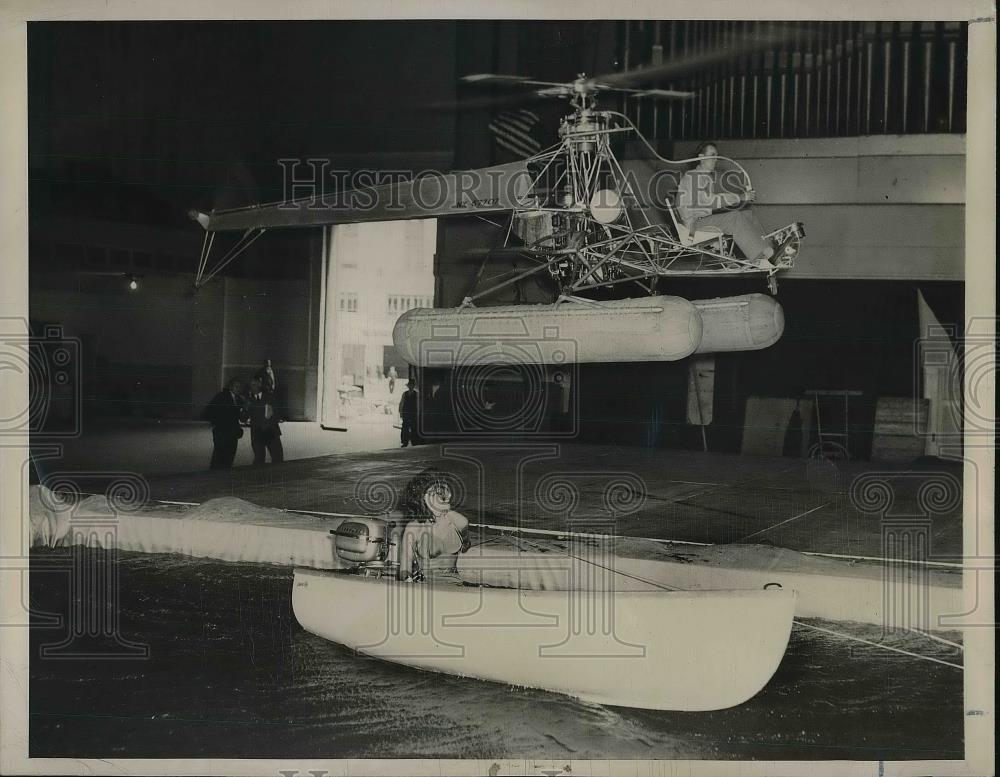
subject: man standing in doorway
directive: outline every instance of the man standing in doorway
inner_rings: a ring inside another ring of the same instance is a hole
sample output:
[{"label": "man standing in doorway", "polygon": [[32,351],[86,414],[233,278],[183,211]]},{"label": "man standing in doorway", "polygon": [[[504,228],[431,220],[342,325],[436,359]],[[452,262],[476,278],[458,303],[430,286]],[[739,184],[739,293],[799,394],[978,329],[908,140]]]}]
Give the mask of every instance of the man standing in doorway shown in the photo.
[{"label": "man standing in doorway", "polygon": [[213,444],[213,452],[209,469],[227,469],[232,467],[235,457],[239,440],[243,435],[241,422],[245,417],[244,402],[240,392],[242,386],[240,380],[235,378],[229,381],[224,389],[217,394],[207,405],[202,417],[212,424]]},{"label": "man standing in doorway", "polygon": [[411,379],[407,381],[407,389],[402,394],[399,405],[399,413],[401,420],[401,447],[406,447],[411,443],[416,444],[416,436],[415,432],[418,412],[418,403],[419,395],[415,387],[415,381]]}]

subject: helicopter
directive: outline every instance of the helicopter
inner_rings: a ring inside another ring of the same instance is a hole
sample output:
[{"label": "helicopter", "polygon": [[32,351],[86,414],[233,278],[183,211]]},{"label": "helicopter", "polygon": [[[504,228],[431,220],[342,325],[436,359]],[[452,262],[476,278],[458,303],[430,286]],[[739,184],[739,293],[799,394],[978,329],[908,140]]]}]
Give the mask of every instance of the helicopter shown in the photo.
[{"label": "helicopter", "polygon": [[[491,74],[473,74],[461,79],[472,84],[502,83],[534,86],[535,96],[567,98],[573,111],[560,120],[558,144],[526,159],[530,176],[528,190],[515,201],[504,246],[486,253],[495,257],[507,251],[531,258],[536,266],[462,300],[465,307],[531,274],[547,270],[559,287],[559,300],[572,300],[581,292],[628,282],[638,284],[647,294],[654,294],[657,280],[666,276],[704,277],[764,273],[772,293],[776,292],[777,273],[792,268],[805,233],[802,224],[796,221],[762,236],[783,250],[764,265],[739,253],[732,236],[712,227],[691,230],[678,213],[669,193],[664,196],[655,191],[665,182],[677,183],[673,177],[647,179],[645,193],[635,175],[616,157],[611,138],[632,132],[643,142],[652,157],[671,169],[697,162],[698,158],[676,160],[664,159],[625,113],[597,108],[597,95],[610,91],[660,99],[690,99],[694,93],[661,89],[630,89],[611,85],[580,73],[574,81],[562,83]],[[754,192],[749,174],[735,159],[716,157],[732,165],[736,184],[746,193]],[[519,245],[511,245],[512,235],[519,238]]]},{"label": "helicopter", "polygon": [[[526,270],[516,266],[502,281],[467,295],[461,303],[464,308],[536,274],[555,287],[554,302],[581,301],[581,293],[630,282],[645,295],[656,295],[658,280],[671,277],[720,277],[762,273],[772,294],[777,290],[777,274],[792,268],[805,233],[800,222],[788,224],[763,236],[783,250],[764,264],[740,254],[731,235],[714,228],[690,229],[680,217],[670,195],[644,197],[636,176],[615,154],[612,141],[632,132],[664,168],[677,169],[698,162],[697,158],[671,160],[662,156],[625,113],[598,107],[599,96],[612,93],[663,100],[691,100],[694,92],[629,86],[644,81],[661,81],[783,41],[788,35],[778,29],[736,47],[730,46],[653,67],[589,77],[584,73],[567,82],[544,81],[518,75],[468,74],[459,80],[467,85],[530,88],[512,99],[559,99],[569,101],[570,111],[560,121],[557,143],[527,158],[505,165],[415,178],[339,193],[334,204],[324,191],[302,198],[240,208],[188,213],[206,230],[195,283],[196,288],[206,283],[269,229],[419,218],[506,214],[504,244],[484,251],[484,261],[508,255],[528,263]],[[243,231],[233,247],[210,270],[207,263],[217,231]],[[737,161],[718,156],[733,167],[735,179],[745,192],[754,192],[749,174]],[[653,175],[657,187],[674,178]]]}]

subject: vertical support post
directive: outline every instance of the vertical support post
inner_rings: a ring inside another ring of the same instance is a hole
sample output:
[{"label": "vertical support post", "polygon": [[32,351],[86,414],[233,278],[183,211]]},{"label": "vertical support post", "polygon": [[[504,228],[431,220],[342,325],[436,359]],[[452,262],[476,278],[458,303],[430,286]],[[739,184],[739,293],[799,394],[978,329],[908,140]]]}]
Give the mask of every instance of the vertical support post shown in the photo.
[{"label": "vertical support post", "polygon": [[324,347],[321,366],[321,379],[324,384],[323,403],[321,407],[320,422],[322,427],[327,429],[346,430],[346,421],[341,406],[339,388],[342,375],[342,349],[339,324],[341,319],[336,302],[339,289],[338,272],[338,251],[355,228],[351,225],[343,225],[330,228],[326,244],[327,265],[324,283],[326,288],[325,297],[324,332],[323,337]]},{"label": "vertical support post", "polygon": [[[677,58],[677,27],[678,23],[674,21],[669,23],[668,51],[670,59],[672,60]],[[666,136],[668,140],[672,140],[674,133],[674,101],[672,100],[667,103],[666,109],[667,111],[667,125]],[[666,88],[673,90],[675,88],[674,83],[670,82]]]},{"label": "vertical support post", "polygon": [[631,60],[630,38],[631,34],[631,20],[624,20],[624,35],[623,56],[622,69],[627,72],[630,68]]},{"label": "vertical support post", "polygon": [[765,56],[765,66],[768,71],[766,76],[765,93],[765,138],[771,138],[771,114],[772,102],[773,80],[773,72],[772,68],[767,68],[767,58],[771,58],[771,63],[773,68],[774,56],[773,52],[768,52]]},{"label": "vertical support post", "polygon": [[882,130],[883,134],[889,133],[889,107],[891,87],[890,79],[891,75],[892,41],[891,37],[892,33],[890,28],[889,34],[883,42],[883,113]]},{"label": "vertical support post", "polygon": [[862,90],[863,84],[863,74],[866,48],[864,44],[864,40],[859,23],[857,43],[857,59],[856,90],[856,134],[862,134],[863,125],[863,109],[864,103]]},{"label": "vertical support post", "polygon": [[[696,103],[696,113],[694,131],[695,137],[699,138],[703,137],[707,133],[707,129],[704,123],[704,107],[706,100],[705,89],[705,85],[707,81],[707,72],[703,70],[698,75],[697,80],[698,86],[695,99]],[[699,56],[704,52],[705,23],[698,23],[696,41],[697,43],[695,57]]]},{"label": "vertical support post", "polygon": [[[631,20],[625,20],[624,25],[624,34],[623,57],[622,69],[627,72],[630,68],[631,52],[630,46],[631,24]],[[622,113],[629,115],[627,96],[626,92],[621,94],[622,109]]]},{"label": "vertical support post", "polygon": [[852,98],[852,89],[856,46],[854,38],[852,36],[854,22],[847,22],[847,37],[845,41],[845,48],[847,60],[845,70],[845,93],[844,102],[845,118],[843,135],[847,135],[851,134]]},{"label": "vertical support post", "polygon": [[717,72],[712,86],[713,100],[711,115],[712,136],[722,136],[724,132],[724,128],[725,110],[724,106],[725,94],[725,80],[723,76]]},{"label": "vertical support post", "polygon": [[902,86],[901,131],[906,133],[909,123],[908,115],[910,111],[910,103],[909,98],[910,86],[911,53],[914,25],[910,22],[901,22],[899,28],[899,32],[902,39]]},{"label": "vertical support post", "polygon": [[874,35],[875,23],[866,24],[866,30],[867,34],[865,42],[866,74],[865,103],[865,135],[871,135],[872,92],[873,88],[874,44],[872,37]]},{"label": "vertical support post", "polygon": [[[718,112],[718,66],[711,68],[708,78],[707,91],[707,99],[705,105],[705,126],[707,135],[718,135],[717,126]],[[710,51],[714,49],[717,44],[718,40],[720,22],[711,22],[708,34],[706,49]]]},{"label": "vertical support post", "polygon": [[[779,80],[779,137],[785,137],[786,106],[787,100],[787,74],[782,66]],[[783,66],[787,60],[786,56],[783,51],[779,56],[782,61]]]},{"label": "vertical support post", "polygon": [[[817,105],[817,127],[818,129],[821,110],[825,114],[824,129],[824,135],[830,136],[832,124],[831,119],[833,112],[832,108],[833,102],[832,93],[834,45],[835,30],[831,29],[826,40],[826,47],[824,51],[825,75],[825,98],[823,107]],[[837,98],[839,106],[839,94]]]},{"label": "vertical support post", "polygon": [[[736,71],[740,66],[740,59],[728,67],[729,76],[728,80],[729,84],[727,112],[728,122],[728,137],[734,137],[736,132],[735,112],[736,104]],[[738,39],[737,26],[737,22],[730,22],[728,41],[730,46],[734,45]]]},{"label": "vertical support post", "polygon": [[[699,73],[696,77],[692,79],[691,90],[695,93],[690,102],[690,137],[694,139],[699,137],[700,125],[701,83],[704,74]],[[691,22],[689,55],[696,58],[700,53],[700,28],[696,22]]]},{"label": "vertical support post", "polygon": [[953,132],[953,127],[956,75],[957,43],[953,38],[948,43],[948,97],[947,120],[947,128],[949,132]]},{"label": "vertical support post", "polygon": [[791,66],[793,86],[792,111],[792,137],[798,136],[799,132],[800,84],[803,79],[802,76],[804,57],[801,48],[802,43],[798,36],[795,37],[794,49],[791,53]]},{"label": "vertical support post", "polygon": [[740,76],[739,99],[739,135],[742,139],[746,137],[745,123],[746,113],[746,74]]},{"label": "vertical support post", "polygon": [[322,236],[321,245],[321,264],[319,285],[320,289],[318,338],[317,383],[315,418],[322,422],[326,382],[324,378],[324,369],[327,305],[327,290],[328,250],[329,234],[333,227],[324,225],[321,229]]},{"label": "vertical support post", "polygon": [[786,120],[788,97],[788,87],[789,65],[792,57],[791,52],[783,48],[778,53],[778,68],[780,73],[779,80],[779,137],[786,137]]},{"label": "vertical support post", "polygon": [[[805,136],[810,136],[811,122],[812,86],[812,80],[814,61],[813,52],[806,52],[804,56],[805,80],[804,113],[804,122],[803,131]],[[817,70],[817,78],[819,77]]]},{"label": "vertical support post", "polygon": [[[712,71],[708,71],[705,75],[703,83],[704,99],[702,105],[702,109],[703,113],[701,118],[702,134],[706,136],[711,134],[712,130],[711,120],[712,116],[712,80],[714,75]],[[705,23],[704,45],[703,50],[706,52],[710,51],[712,44],[713,31],[710,23]]]},{"label": "vertical support post", "polygon": [[930,129],[931,83],[931,78],[933,59],[935,22],[923,22],[922,27],[922,35],[924,39],[923,52],[923,132],[928,133]]},{"label": "vertical support post", "polygon": [[[662,27],[663,22],[659,21],[653,21],[654,40],[651,52],[651,66],[656,67],[663,64]],[[658,132],[658,123],[660,111],[659,102],[654,98],[650,100],[650,105],[652,113],[652,136],[654,141],[659,137]]]},{"label": "vertical support post", "polygon": [[840,41],[835,45],[834,54],[836,61],[835,90],[833,121],[833,135],[839,135],[841,131],[840,117],[841,115],[841,101],[843,85],[843,61],[845,53],[845,49]]},{"label": "vertical support post", "polygon": [[736,94],[735,75],[730,75],[729,80],[728,109],[728,125],[727,129],[728,137],[734,137],[735,131],[735,125],[734,114],[736,102]]}]

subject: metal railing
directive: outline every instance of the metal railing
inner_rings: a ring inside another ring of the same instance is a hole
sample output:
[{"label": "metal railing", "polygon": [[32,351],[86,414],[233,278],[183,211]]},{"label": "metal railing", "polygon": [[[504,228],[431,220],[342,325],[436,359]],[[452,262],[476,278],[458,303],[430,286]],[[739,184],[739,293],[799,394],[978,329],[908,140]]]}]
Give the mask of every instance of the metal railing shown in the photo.
[{"label": "metal railing", "polygon": [[[624,110],[650,138],[680,140],[710,138],[733,139],[826,137],[914,133],[963,133],[965,129],[966,94],[967,24],[959,22],[850,22],[780,23],[781,30],[792,32],[780,45],[739,55],[724,64],[715,64],[680,80],[649,85],[695,91],[694,99],[684,102],[666,102],[645,98],[626,98]],[[717,47],[734,47],[777,32],[779,23],[737,21],[632,21],[620,23],[620,61],[622,69],[655,65],[677,59],[696,58]]]}]

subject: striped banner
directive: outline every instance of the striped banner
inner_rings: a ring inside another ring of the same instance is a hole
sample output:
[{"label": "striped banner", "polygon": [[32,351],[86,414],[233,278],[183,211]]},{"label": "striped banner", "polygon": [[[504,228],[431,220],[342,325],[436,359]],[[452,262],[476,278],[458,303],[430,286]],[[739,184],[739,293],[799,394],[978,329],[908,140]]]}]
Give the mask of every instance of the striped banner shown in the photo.
[{"label": "striped banner", "polygon": [[523,109],[500,113],[490,124],[489,128],[497,144],[502,148],[522,158],[534,155],[540,151],[542,147],[535,135],[540,119],[538,115],[531,111]]}]

